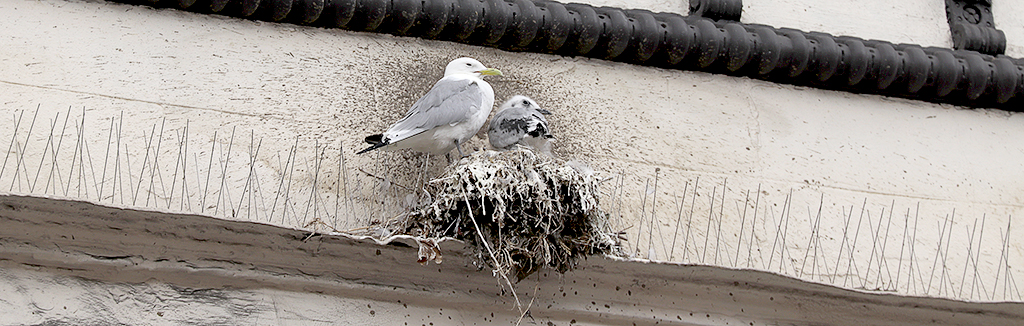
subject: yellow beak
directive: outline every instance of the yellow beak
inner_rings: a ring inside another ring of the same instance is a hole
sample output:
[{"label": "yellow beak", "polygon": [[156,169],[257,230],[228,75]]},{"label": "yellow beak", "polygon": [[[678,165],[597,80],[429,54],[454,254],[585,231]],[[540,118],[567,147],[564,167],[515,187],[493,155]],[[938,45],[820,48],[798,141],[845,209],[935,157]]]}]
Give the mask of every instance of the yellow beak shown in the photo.
[{"label": "yellow beak", "polygon": [[480,75],[491,76],[503,76],[502,72],[500,70],[493,68],[487,68],[479,71]]}]

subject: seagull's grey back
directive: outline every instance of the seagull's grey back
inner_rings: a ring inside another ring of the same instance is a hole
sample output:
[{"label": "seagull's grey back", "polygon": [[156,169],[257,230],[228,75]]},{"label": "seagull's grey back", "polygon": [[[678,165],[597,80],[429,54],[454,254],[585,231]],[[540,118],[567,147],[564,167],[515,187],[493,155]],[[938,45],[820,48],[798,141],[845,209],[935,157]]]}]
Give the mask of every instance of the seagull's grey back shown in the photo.
[{"label": "seagull's grey back", "polygon": [[475,78],[460,78],[460,76],[450,76],[441,79],[422,97],[416,101],[404,117],[383,134],[393,143],[439,126],[456,124],[467,120],[479,110],[483,101],[483,93],[479,84]]}]

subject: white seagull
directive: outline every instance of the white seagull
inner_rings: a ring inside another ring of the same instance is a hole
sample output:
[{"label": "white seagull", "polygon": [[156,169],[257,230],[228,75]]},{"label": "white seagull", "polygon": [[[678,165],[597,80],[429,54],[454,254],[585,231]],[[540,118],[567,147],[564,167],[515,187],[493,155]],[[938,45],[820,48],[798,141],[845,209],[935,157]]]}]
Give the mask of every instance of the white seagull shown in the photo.
[{"label": "white seagull", "polygon": [[547,155],[551,155],[550,139],[554,137],[550,134],[547,121],[544,116],[552,113],[539,107],[536,102],[526,96],[516,95],[504,103],[489,124],[488,137],[490,144],[495,148],[501,150],[511,149],[517,144],[533,148]]},{"label": "white seagull", "polygon": [[452,60],[446,67],[444,76],[424,95],[414,103],[405,116],[387,129],[384,133],[367,136],[364,141],[373,145],[356,153],[360,154],[379,148],[386,150],[408,149],[429,154],[448,154],[453,148],[458,150],[461,157],[465,157],[460,145],[475,135],[484,124],[492,109],[494,102],[493,88],[487,83],[478,77],[482,75],[491,76],[503,74],[497,69],[488,68],[475,59],[465,57]]}]

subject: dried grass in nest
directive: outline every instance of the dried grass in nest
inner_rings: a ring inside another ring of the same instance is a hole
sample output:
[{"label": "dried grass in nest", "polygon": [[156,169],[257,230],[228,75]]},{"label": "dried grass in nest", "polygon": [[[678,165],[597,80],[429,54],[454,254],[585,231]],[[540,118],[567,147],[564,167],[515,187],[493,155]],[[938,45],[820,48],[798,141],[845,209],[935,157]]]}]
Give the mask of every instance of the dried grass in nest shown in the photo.
[{"label": "dried grass in nest", "polygon": [[514,275],[519,281],[546,266],[563,273],[576,267],[579,259],[588,255],[610,253],[618,248],[617,238],[608,232],[607,214],[602,213],[598,207],[598,182],[592,170],[554,158],[536,154],[526,148],[503,152],[485,151],[477,153],[447,168],[441,177],[429,182],[425,187],[433,201],[390,227],[398,232],[429,239],[449,237],[475,244],[478,249],[478,258],[503,275]]}]

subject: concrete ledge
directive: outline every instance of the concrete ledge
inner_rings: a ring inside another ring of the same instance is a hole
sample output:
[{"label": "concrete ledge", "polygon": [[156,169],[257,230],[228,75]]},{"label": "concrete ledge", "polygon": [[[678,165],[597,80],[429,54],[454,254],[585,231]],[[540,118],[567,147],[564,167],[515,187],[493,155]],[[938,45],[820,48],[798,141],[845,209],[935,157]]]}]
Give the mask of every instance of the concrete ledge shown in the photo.
[{"label": "concrete ledge", "polygon": [[[15,312],[14,323],[89,321],[87,311],[117,310],[118,314],[106,322],[144,320],[144,324],[175,323],[172,313],[195,322],[219,322],[254,324],[330,320],[354,323],[514,323],[520,318],[511,295],[502,289],[490,272],[473,266],[472,250],[455,241],[443,241],[444,264],[417,265],[413,240],[398,237],[386,244],[342,235],[325,235],[255,223],[225,220],[202,216],[111,207],[80,201],[8,194],[0,195],[0,261],[3,267],[0,293],[14,291],[28,302],[0,301],[4,311]],[[536,323],[627,324],[773,324],[777,323],[903,325],[911,324],[984,325],[1012,325],[1024,319],[1024,303],[975,303],[852,291],[758,271],[592,257],[564,276],[543,272],[515,285],[524,305],[533,302],[525,320]],[[157,317],[154,310],[137,301],[154,296],[179,298],[163,306],[167,312]],[[278,304],[305,309],[303,314],[290,320],[273,311]],[[200,308],[196,306],[224,307],[217,302],[234,302],[229,307],[246,307],[247,312]],[[53,302],[72,302],[81,307],[76,312],[53,308]],[[81,290],[75,287],[101,287],[108,291]],[[211,295],[220,299],[212,301],[201,299]]]}]

